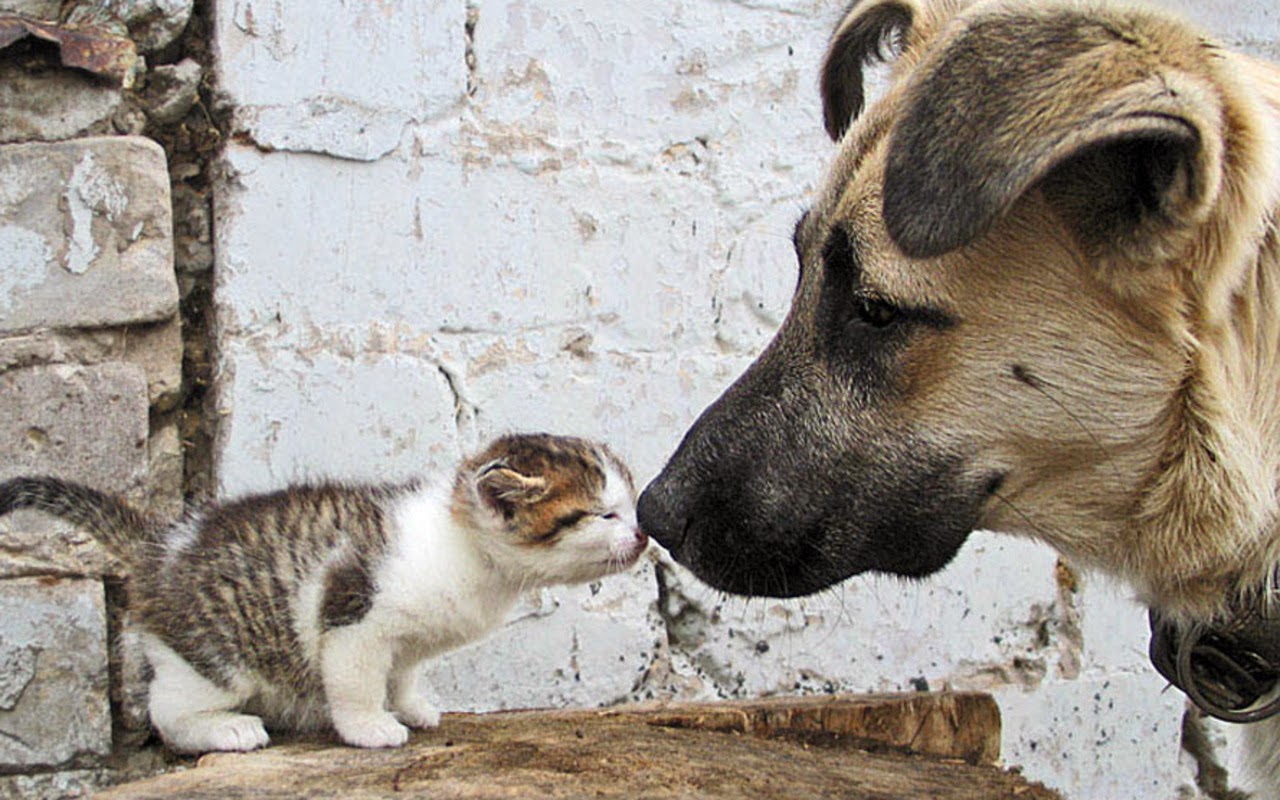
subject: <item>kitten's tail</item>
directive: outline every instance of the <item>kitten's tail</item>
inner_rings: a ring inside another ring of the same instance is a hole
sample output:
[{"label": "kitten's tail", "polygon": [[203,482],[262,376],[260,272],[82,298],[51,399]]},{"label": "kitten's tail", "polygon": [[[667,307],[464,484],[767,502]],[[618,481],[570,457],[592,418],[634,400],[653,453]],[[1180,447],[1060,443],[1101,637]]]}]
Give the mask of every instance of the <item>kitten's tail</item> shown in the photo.
[{"label": "kitten's tail", "polygon": [[121,499],[80,484],[50,477],[24,477],[0,483],[0,516],[19,509],[35,509],[66,520],[93,533],[110,551],[130,565],[141,563],[147,547],[157,543],[159,527],[154,519],[131,506]]}]

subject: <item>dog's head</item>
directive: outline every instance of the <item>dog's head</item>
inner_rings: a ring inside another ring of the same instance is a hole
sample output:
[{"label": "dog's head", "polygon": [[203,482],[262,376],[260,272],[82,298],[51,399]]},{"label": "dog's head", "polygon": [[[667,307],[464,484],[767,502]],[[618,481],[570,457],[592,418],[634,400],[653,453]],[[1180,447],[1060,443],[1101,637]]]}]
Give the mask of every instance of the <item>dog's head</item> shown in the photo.
[{"label": "dog's head", "polygon": [[[1263,456],[1249,440],[1245,358],[1222,359],[1262,247],[1277,247],[1266,225],[1277,179],[1274,125],[1235,72],[1243,68],[1179,22],[1148,14],[1031,2],[962,4],[943,0],[860,0],[849,10],[831,39],[821,78],[826,128],[840,148],[825,185],[794,230],[799,275],[789,315],[762,355],[698,420],[640,501],[640,524],[705,581],[731,592],[790,596],[809,593],[867,569],[918,577],[947,565],[972,530],[984,527],[1036,535],[1078,558],[1139,579],[1149,559],[1170,571],[1200,572],[1229,534],[1213,530],[1214,546],[1195,547],[1197,525],[1241,526],[1239,506],[1254,503]],[[894,60],[888,89],[864,110],[863,68],[879,57]]]}]

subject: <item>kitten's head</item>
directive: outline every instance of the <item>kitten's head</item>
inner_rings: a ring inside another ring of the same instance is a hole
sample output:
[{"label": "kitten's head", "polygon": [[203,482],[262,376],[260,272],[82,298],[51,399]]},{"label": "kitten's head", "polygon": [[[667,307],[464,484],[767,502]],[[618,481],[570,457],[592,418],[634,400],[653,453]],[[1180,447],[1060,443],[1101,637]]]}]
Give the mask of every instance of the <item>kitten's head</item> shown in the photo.
[{"label": "kitten's head", "polygon": [[604,445],[577,438],[544,434],[518,434],[502,437],[462,464],[454,487],[455,514],[460,514],[484,537],[488,553],[505,568],[528,580],[530,585],[586,582],[631,567],[645,550],[649,539],[637,526],[635,508],[636,491],[631,474],[623,462]]}]

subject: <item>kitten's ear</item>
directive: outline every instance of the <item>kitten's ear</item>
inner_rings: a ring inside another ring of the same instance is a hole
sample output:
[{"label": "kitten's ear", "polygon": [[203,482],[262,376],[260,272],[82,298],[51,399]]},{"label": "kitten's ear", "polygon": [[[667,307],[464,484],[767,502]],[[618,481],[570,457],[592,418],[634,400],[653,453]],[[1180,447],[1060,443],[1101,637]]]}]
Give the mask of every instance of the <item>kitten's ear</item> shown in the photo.
[{"label": "kitten's ear", "polygon": [[483,466],[477,473],[475,484],[479,495],[487,506],[500,513],[509,514],[515,507],[535,503],[542,499],[547,494],[547,481],[539,476],[527,476],[512,468],[502,461],[494,461]]}]

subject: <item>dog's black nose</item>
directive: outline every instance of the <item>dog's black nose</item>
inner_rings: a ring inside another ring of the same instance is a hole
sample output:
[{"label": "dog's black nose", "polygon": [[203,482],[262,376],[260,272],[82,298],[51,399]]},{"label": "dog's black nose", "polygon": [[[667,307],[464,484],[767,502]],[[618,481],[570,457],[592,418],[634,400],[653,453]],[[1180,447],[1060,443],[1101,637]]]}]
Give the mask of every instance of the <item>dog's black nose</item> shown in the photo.
[{"label": "dog's black nose", "polygon": [[659,476],[642,492],[637,505],[637,516],[640,529],[673,554],[683,541],[687,527],[687,521]]}]

